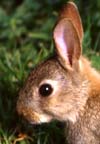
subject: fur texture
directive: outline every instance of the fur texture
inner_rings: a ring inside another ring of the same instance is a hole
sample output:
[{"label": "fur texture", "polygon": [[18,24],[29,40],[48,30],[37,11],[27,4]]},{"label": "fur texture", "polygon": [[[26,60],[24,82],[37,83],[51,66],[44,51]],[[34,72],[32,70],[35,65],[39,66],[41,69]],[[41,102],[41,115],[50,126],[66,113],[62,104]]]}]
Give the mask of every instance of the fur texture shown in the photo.
[{"label": "fur texture", "polygon": [[[53,32],[53,36],[56,50],[55,56],[47,60],[36,67],[30,74],[23,88],[20,90],[19,97],[17,104],[17,109],[18,113],[22,115],[31,123],[35,124],[52,121],[50,120],[55,119],[61,121],[65,121],[66,123],[65,133],[67,142],[69,144],[100,144],[100,74],[96,70],[92,68],[90,62],[86,58],[81,55],[82,48],[82,44],[83,32],[81,21],[77,8],[74,3],[70,2],[65,6],[60,13],[58,20]],[[44,84],[48,84],[52,86],[53,91],[48,97],[42,96],[39,92],[40,87]]]}]

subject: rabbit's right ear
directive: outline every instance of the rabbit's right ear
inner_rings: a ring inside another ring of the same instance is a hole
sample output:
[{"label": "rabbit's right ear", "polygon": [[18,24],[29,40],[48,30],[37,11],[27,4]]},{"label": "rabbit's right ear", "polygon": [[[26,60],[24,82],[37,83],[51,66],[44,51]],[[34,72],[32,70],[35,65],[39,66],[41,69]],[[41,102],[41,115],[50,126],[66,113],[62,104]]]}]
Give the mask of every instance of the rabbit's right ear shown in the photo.
[{"label": "rabbit's right ear", "polygon": [[[77,16],[78,14],[77,10],[75,6],[76,5],[74,5],[70,3],[70,5],[69,3],[67,8],[66,6],[66,14],[64,11],[64,16],[62,13],[62,15],[54,29],[53,34],[53,36],[56,48],[57,53],[61,63],[65,68],[68,68],[73,69],[78,61],[80,57],[81,53],[81,49],[82,43],[81,45],[82,33],[82,26],[79,18],[81,17]],[[74,11],[74,14],[70,12],[69,14],[69,11],[71,11],[73,7]],[[72,5],[71,6],[71,7],[68,6]],[[68,13],[67,12],[68,9]],[[75,17],[75,21],[74,19]],[[77,21],[76,19],[77,17]]]}]

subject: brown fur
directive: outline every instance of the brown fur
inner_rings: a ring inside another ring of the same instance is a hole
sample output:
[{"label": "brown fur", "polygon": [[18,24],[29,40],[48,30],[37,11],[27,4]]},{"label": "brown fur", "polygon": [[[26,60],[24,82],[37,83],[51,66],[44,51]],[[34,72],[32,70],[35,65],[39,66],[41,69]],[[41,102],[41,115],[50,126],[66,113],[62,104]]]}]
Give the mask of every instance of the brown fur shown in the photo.
[{"label": "brown fur", "polygon": [[[39,123],[48,122],[54,119],[66,122],[66,126],[65,131],[66,139],[68,144],[100,144],[100,74],[96,70],[92,68],[90,63],[85,57],[81,56],[81,52],[83,32],[82,27],[81,21],[76,6],[70,1],[63,9],[60,14],[59,19],[53,33],[54,41],[57,52],[55,56],[49,59],[42,63],[33,70],[30,74],[24,86],[21,90],[19,94],[19,98],[17,104],[17,109],[18,113],[22,115],[31,123]],[[50,96],[44,97],[39,93],[39,89],[41,85],[47,83],[51,85],[53,89],[53,91]]]}]

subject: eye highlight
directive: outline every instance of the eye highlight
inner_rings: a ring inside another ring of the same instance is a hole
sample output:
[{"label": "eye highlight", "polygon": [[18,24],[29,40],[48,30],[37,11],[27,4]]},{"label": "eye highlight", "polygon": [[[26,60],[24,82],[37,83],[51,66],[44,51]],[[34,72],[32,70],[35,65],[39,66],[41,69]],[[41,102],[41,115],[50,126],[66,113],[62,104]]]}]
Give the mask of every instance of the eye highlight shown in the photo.
[{"label": "eye highlight", "polygon": [[53,89],[51,85],[47,83],[43,84],[42,84],[39,89],[39,94],[43,97],[47,97],[51,95],[53,91]]}]

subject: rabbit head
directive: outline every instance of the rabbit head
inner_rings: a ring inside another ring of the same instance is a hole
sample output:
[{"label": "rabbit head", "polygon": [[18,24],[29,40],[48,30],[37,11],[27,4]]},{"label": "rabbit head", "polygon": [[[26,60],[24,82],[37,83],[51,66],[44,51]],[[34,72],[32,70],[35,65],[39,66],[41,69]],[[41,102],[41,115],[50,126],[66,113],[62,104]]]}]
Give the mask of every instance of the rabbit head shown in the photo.
[{"label": "rabbit head", "polygon": [[85,104],[88,97],[87,92],[87,83],[84,76],[82,74],[80,68],[81,55],[81,51],[83,35],[83,31],[80,17],[77,8],[74,3],[70,2],[68,2],[63,8],[60,13],[57,24],[55,26],[53,32],[53,36],[55,47],[56,52],[52,58],[50,58],[39,65],[31,72],[28,78],[25,83],[24,87],[20,90],[19,97],[17,103],[17,109],[18,113],[24,116],[30,123],[34,123],[38,124],[39,123],[48,122],[54,119],[56,119],[62,121],[71,120],[69,121],[75,122],[79,114],[79,112],[83,109]]}]

